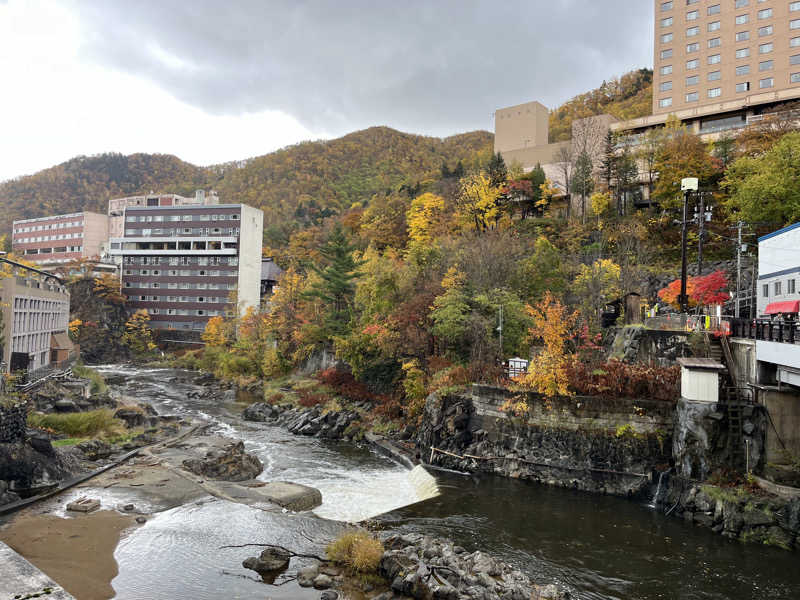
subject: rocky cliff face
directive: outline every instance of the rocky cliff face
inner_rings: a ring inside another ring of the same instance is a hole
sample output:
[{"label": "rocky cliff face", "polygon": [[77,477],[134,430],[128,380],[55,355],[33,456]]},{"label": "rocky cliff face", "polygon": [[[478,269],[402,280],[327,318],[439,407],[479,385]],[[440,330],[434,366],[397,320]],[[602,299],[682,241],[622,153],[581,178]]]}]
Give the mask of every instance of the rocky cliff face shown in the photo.
[{"label": "rocky cliff face", "polygon": [[96,293],[94,287],[94,280],[90,278],[83,278],[70,283],[69,287],[71,295],[70,320],[80,320],[82,324],[77,341],[81,348],[81,356],[86,363],[106,363],[122,361],[129,358],[128,348],[122,342],[127,316],[124,305]]},{"label": "rocky cliff face", "polygon": [[471,393],[439,396],[433,395],[427,399],[422,425],[417,435],[418,450],[423,459],[435,465],[468,472],[484,472],[588,491],[625,496],[635,495],[648,489],[651,473],[656,465],[670,463],[672,406],[665,403],[642,401],[635,407],[628,401],[604,402],[598,399],[569,398],[549,402],[533,397],[528,399],[530,410],[525,419],[515,418],[500,409],[507,392],[474,385]]}]

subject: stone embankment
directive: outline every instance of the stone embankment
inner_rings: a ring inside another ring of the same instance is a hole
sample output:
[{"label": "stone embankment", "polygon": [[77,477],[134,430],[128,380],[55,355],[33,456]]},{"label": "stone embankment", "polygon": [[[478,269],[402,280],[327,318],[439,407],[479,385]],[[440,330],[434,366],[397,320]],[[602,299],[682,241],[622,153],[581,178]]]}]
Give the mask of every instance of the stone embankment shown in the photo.
[{"label": "stone embankment", "polygon": [[779,547],[785,549],[800,549],[800,497],[789,500],[767,494],[762,491],[749,492],[742,488],[728,488],[694,483],[681,477],[665,475],[654,503],[660,511],[676,516],[696,525],[709,528],[714,532],[733,539]]},{"label": "stone embankment", "polygon": [[527,395],[528,413],[524,419],[514,417],[502,407],[514,394],[504,389],[474,385],[463,393],[430,396],[426,402],[425,411],[416,439],[418,451],[424,460],[434,465],[466,472],[483,472],[587,491],[627,496],[644,493],[650,485],[650,476],[656,465],[668,465],[670,461],[673,404],[653,401],[608,400],[574,397],[546,401],[534,395]]}]

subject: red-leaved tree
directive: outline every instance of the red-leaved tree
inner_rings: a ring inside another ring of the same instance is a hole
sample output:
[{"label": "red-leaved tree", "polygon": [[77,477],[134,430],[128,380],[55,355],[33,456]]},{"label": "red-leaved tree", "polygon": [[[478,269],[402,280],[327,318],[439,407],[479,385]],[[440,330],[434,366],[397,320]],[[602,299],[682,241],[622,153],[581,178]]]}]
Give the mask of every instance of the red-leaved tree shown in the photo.
[{"label": "red-leaved tree", "polygon": [[[727,289],[729,282],[724,271],[719,270],[705,276],[687,278],[687,293],[690,307],[705,306],[722,304],[731,298]],[[680,279],[674,281],[658,292],[659,298],[673,306],[679,307],[678,299],[680,292]]]}]

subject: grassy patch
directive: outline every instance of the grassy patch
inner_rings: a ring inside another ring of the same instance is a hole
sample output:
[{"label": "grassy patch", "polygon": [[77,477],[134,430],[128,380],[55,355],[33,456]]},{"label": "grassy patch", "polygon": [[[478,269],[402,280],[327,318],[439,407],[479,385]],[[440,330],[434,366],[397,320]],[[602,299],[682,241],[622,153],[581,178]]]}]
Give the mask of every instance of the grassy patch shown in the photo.
[{"label": "grassy patch", "polygon": [[94,394],[103,394],[107,392],[108,388],[104,379],[98,372],[82,364],[76,363],[71,369],[73,374],[78,377],[91,381],[90,391]]},{"label": "grassy patch", "polygon": [[60,447],[73,446],[87,440],[89,438],[82,438],[68,438],[57,440],[52,441],[52,447]]},{"label": "grassy patch", "polygon": [[28,415],[28,423],[30,427],[48,430],[76,438],[80,437],[84,438],[97,436],[101,434],[107,436],[120,434],[124,429],[124,424],[120,421],[113,418],[113,411],[109,409],[100,409],[92,411],[75,413],[45,414],[35,412]]},{"label": "grassy patch", "polygon": [[336,563],[344,565],[355,572],[364,574],[373,573],[377,571],[384,550],[382,542],[364,531],[352,530],[343,533],[327,547],[326,552],[329,558]]}]

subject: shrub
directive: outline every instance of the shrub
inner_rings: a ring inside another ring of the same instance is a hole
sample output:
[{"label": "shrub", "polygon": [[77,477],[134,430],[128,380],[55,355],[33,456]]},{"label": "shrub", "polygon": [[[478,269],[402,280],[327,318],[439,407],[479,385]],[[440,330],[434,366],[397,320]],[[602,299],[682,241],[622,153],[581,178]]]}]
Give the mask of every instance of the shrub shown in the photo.
[{"label": "shrub", "polygon": [[96,371],[80,363],[76,363],[71,369],[72,373],[77,377],[89,380],[91,383],[90,391],[94,394],[101,394],[106,393],[108,388],[102,375]]},{"label": "shrub", "polygon": [[268,404],[274,405],[278,405],[282,403],[284,399],[283,394],[279,393],[275,393],[268,396],[266,400]]},{"label": "shrub", "polygon": [[590,364],[574,361],[568,368],[569,387],[578,394],[608,398],[644,398],[675,402],[679,396],[680,368],[676,366],[670,367],[654,367],[643,364],[630,364],[615,360],[600,364]]},{"label": "shrub", "polygon": [[351,530],[343,533],[332,543],[327,547],[326,552],[329,558],[336,563],[344,565],[356,572],[365,574],[377,572],[384,550],[382,542],[363,531]]},{"label": "shrub", "polygon": [[113,411],[109,409],[101,409],[86,412],[54,414],[30,413],[28,417],[28,425],[34,428],[47,429],[72,437],[92,437],[102,433],[111,435],[125,428],[124,424],[113,416]]},{"label": "shrub", "polygon": [[346,399],[355,402],[374,402],[378,397],[370,391],[366,385],[356,380],[351,373],[332,368],[319,372],[316,376],[318,381],[333,388],[337,393]]},{"label": "shrub", "polygon": [[298,398],[297,403],[301,406],[307,408],[325,404],[330,398],[329,396],[320,393],[316,393],[306,390],[300,390],[298,393]]}]

